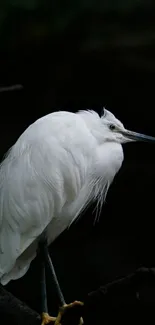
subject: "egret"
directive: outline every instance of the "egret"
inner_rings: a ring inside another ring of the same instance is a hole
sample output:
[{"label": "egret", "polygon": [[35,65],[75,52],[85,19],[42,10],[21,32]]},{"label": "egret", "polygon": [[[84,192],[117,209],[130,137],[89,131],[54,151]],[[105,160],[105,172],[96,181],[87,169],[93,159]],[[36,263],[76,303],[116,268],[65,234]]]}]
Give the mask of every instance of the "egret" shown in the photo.
[{"label": "egret", "polygon": [[[5,286],[9,281],[22,277],[28,271],[31,261],[37,256],[38,246],[42,256],[42,325],[54,321],[56,325],[60,323],[62,315],[66,309],[81,303],[77,301],[67,305],[60,288],[48,250],[48,246],[74,221],[91,202],[96,201],[99,214],[110,185],[121,166],[123,161],[123,153],[122,144],[131,141],[142,141],[155,142],[155,138],[127,130],[119,120],[109,111],[104,109],[101,118],[94,110],[85,110],[75,113],[60,111],[49,114],[37,120],[27,128],[8,152],[0,166],[0,283]],[[48,262],[57,287],[61,308],[56,318],[49,316],[47,307],[46,294],[46,281],[45,266]]]}]

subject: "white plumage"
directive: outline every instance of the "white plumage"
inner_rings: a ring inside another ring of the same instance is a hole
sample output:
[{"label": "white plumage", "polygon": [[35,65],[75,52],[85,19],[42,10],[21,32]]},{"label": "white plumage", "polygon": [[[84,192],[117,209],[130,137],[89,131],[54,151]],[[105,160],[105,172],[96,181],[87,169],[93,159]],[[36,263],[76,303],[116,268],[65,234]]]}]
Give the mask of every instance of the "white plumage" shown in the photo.
[{"label": "white plumage", "polygon": [[113,114],[106,110],[101,118],[95,111],[81,111],[75,114],[67,112],[56,112],[41,118],[27,128],[14,145],[9,151],[0,168],[0,281],[3,285],[7,283],[12,279],[17,279],[25,274],[36,254],[39,237],[44,230],[47,229],[48,239],[49,244],[75,220],[86,206],[93,200],[97,200],[97,204],[100,209],[113,178],[120,168],[123,160],[123,152],[121,143],[131,141],[125,135],[125,130],[121,122],[116,119]]}]

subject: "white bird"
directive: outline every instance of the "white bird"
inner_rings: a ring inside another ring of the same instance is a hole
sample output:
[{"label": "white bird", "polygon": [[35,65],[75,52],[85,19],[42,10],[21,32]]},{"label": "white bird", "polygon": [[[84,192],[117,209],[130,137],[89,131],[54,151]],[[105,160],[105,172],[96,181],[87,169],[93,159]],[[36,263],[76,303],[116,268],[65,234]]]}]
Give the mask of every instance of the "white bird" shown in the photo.
[{"label": "white bird", "polygon": [[[123,153],[122,144],[131,141],[139,140],[155,142],[155,138],[143,135],[126,130],[121,122],[110,112],[104,109],[104,113],[101,117],[94,111],[80,111],[76,113],[61,111],[52,113],[39,119],[27,128],[8,152],[0,167],[0,282],[4,285],[10,281],[22,277],[28,270],[31,262],[36,256],[39,242],[42,234],[46,233],[47,239],[47,245],[54,241],[81,213],[92,201],[96,201],[99,213],[106,196],[109,187],[122,164],[123,160]],[[43,324],[51,320],[46,311],[46,318],[44,316]],[[66,304],[63,299],[62,303]]]}]

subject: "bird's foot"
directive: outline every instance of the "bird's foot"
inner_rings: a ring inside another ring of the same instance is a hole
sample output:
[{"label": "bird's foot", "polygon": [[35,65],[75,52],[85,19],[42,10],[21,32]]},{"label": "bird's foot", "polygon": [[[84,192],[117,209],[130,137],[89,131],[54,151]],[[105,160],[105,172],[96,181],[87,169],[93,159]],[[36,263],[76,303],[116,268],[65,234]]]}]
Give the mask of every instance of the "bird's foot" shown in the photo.
[{"label": "bird's foot", "polygon": [[[75,307],[76,306],[83,306],[84,304],[83,302],[79,301],[75,301],[69,304],[66,304],[59,308],[59,312],[57,317],[56,317],[54,325],[62,325],[61,321],[64,314],[64,313],[70,309]],[[82,316],[81,318],[80,316],[79,325],[83,325],[84,324]]]},{"label": "bird's foot", "polygon": [[42,313],[42,321],[41,325],[45,325],[51,322],[55,323],[56,319],[56,317],[53,317],[51,316],[47,313]]},{"label": "bird's foot", "polygon": [[[48,314],[49,313],[42,313],[42,321],[41,325],[45,325],[50,323],[50,322],[55,324],[53,325],[62,325],[61,320],[62,322],[62,318],[66,311],[68,311],[70,309],[75,307],[76,306],[83,306],[84,304],[85,303],[79,301],[75,301],[69,304],[66,304],[59,308],[59,311],[57,317],[53,317]],[[84,318],[80,317],[79,324],[77,325],[83,325],[84,323],[83,319]]]}]

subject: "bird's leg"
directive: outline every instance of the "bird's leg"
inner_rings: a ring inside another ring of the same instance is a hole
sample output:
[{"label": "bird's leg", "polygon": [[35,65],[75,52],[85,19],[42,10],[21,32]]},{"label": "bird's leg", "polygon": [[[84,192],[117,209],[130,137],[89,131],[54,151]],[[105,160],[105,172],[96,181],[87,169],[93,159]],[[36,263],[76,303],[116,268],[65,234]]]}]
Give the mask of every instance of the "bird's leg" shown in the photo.
[{"label": "bird's leg", "polygon": [[45,266],[45,258],[44,249],[46,240],[45,239],[45,235],[43,235],[39,243],[38,252],[41,262],[41,309],[42,313],[41,315],[42,321],[41,325],[45,325],[51,322],[55,322],[56,318],[57,317],[53,317],[48,314],[47,297],[46,283]]},{"label": "bird's leg", "polygon": [[[64,297],[59,284],[55,271],[51,258],[49,254],[47,244],[44,247],[45,260],[47,263],[49,267],[52,274],[53,278],[56,288],[58,296],[60,302],[60,306],[59,310],[58,315],[55,320],[55,325],[61,325],[62,316],[63,316],[65,312],[71,308],[72,308],[78,305],[81,306],[83,306],[83,302],[77,301],[75,301],[69,304],[66,304]],[[83,323],[83,319],[81,318],[80,317],[79,325],[82,325]]]}]

